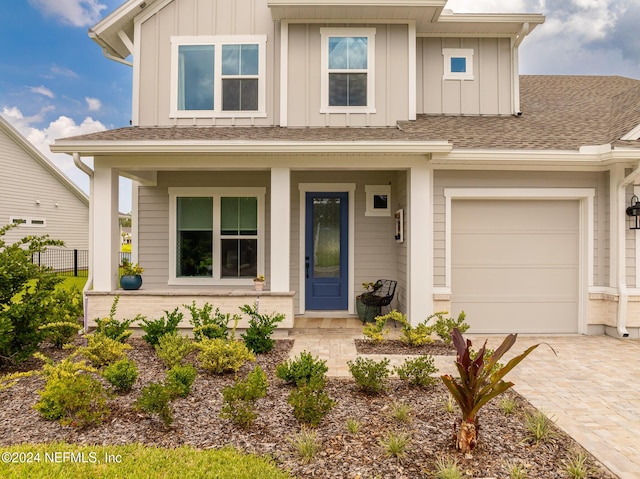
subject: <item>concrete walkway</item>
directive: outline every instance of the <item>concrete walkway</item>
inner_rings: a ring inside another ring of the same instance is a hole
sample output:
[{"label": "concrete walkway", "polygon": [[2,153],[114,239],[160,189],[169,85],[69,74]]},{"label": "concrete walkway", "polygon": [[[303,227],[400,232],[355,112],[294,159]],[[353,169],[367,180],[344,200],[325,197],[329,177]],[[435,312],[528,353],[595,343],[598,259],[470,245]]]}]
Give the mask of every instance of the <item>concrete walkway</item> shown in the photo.
[{"label": "concrete walkway", "polygon": [[[640,447],[638,443],[640,436],[640,342],[636,340],[620,339],[603,336],[520,336],[510,353],[519,354],[532,344],[545,342],[535,350],[517,367],[507,375],[507,379],[515,383],[514,389],[550,417],[565,431],[621,479],[640,479]],[[290,355],[295,358],[303,349],[328,362],[330,376],[350,376],[346,362],[357,357],[353,339],[363,337],[359,320],[310,320],[303,325],[299,323],[288,335],[296,341]],[[467,335],[477,349],[486,338],[490,347],[497,348],[504,336],[486,337]],[[435,363],[442,373],[454,373],[453,357],[435,357]],[[401,364],[407,356],[390,355],[391,365]],[[378,360],[384,356],[366,355]],[[391,336],[398,334],[392,330]]]}]

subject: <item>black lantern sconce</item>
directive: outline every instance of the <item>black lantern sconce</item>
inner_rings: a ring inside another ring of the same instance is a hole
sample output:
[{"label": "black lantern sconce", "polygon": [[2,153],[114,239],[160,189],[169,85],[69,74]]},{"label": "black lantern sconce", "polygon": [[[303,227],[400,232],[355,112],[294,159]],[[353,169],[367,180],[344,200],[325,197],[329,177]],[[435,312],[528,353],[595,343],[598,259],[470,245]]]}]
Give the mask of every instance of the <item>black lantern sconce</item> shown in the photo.
[{"label": "black lantern sconce", "polygon": [[633,195],[630,201],[630,206],[626,208],[626,214],[629,218],[629,229],[636,230],[640,229],[640,202],[639,198],[635,195]]}]

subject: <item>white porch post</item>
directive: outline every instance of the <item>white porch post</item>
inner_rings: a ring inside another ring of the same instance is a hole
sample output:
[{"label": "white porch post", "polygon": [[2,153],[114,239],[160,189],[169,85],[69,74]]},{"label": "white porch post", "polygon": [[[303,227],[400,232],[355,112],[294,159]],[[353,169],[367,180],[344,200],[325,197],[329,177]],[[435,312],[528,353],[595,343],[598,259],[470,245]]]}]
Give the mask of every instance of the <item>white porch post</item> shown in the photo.
[{"label": "white porch post", "polygon": [[290,181],[290,168],[271,168],[271,201],[270,210],[271,230],[270,253],[271,262],[270,269],[270,290],[277,292],[290,292],[290,234],[291,230],[290,221],[291,202]]},{"label": "white porch post", "polygon": [[94,219],[93,224],[94,232],[93,236],[94,270],[94,291],[111,291],[118,288],[118,251],[119,247],[118,208],[119,176],[117,169],[96,166],[94,176]]},{"label": "white porch post", "polygon": [[433,190],[433,171],[428,165],[421,165],[410,168],[407,175],[408,209],[407,227],[408,231],[407,258],[407,315],[410,322],[414,326],[427,318],[427,316],[433,313],[433,208],[432,204]]}]

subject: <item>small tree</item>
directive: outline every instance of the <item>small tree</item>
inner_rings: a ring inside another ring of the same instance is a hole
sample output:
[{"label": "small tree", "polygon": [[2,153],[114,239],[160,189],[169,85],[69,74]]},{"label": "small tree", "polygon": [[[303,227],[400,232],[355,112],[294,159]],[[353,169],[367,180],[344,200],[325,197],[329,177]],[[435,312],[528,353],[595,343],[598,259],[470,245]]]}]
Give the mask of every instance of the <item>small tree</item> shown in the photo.
[{"label": "small tree", "polygon": [[441,376],[442,380],[461,410],[461,416],[456,437],[456,447],[465,454],[469,453],[477,444],[478,432],[478,412],[487,403],[513,386],[513,382],[506,382],[501,379],[539,345],[531,346],[521,354],[510,360],[506,365],[499,369],[494,368],[500,359],[516,342],[517,334],[509,334],[491,356],[485,359],[486,342],[478,352],[475,359],[471,359],[471,348],[472,344],[470,340],[465,341],[460,331],[455,327],[451,334],[452,340],[457,352],[456,366],[460,377],[455,379],[450,375]]}]

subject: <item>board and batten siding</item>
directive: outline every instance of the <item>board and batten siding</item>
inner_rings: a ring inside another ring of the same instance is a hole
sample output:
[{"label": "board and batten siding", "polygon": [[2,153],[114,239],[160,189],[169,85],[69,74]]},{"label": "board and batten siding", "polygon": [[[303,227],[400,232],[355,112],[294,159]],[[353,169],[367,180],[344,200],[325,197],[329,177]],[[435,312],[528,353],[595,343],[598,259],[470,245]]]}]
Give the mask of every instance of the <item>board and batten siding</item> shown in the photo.
[{"label": "board and batten siding", "polygon": [[[288,29],[288,75],[287,82],[288,126],[338,127],[393,126],[399,121],[408,119],[408,80],[409,62],[407,25],[377,25],[359,24],[355,25],[333,24],[289,24]],[[375,28],[375,70],[374,74],[375,88],[375,113],[321,113],[321,27],[344,28],[348,31],[349,26],[353,28]]]},{"label": "board and batten siding", "polygon": [[[511,84],[512,80],[510,39],[506,38],[442,38],[423,37],[418,38],[416,54],[417,60],[417,114],[481,115],[507,115],[512,114]],[[443,48],[461,48],[474,50],[473,61],[474,80],[459,80],[443,79],[444,71]]]},{"label": "board and batten siding", "polygon": [[[139,212],[138,221],[138,245],[139,253],[138,262],[145,269],[143,286],[147,289],[167,289],[169,276],[169,223],[169,187],[267,187],[265,198],[265,271],[268,282],[270,273],[270,172],[209,172],[158,172],[158,186],[150,187],[139,186],[138,191]],[[188,289],[209,288],[209,286],[189,286],[171,285],[170,289]]]},{"label": "board and batten siding", "polygon": [[[225,126],[270,126],[275,124],[276,107],[279,101],[276,88],[278,75],[275,65],[276,49],[280,44],[279,31],[272,19],[266,2],[258,0],[181,0],[168,3],[151,15],[146,15],[136,22],[136,32],[141,51],[134,61],[134,82],[137,77],[139,81],[134,86],[134,102],[133,107],[138,119],[136,126],[168,126],[172,125]],[[214,36],[217,35],[267,35],[266,52],[266,117],[256,118],[170,118],[171,78],[171,52],[170,37],[175,36]]]},{"label": "board and batten siding", "polygon": [[[595,189],[594,210],[602,212],[601,203],[608,203],[608,192],[602,189],[601,173],[579,172],[547,172],[467,171],[436,170],[434,176],[434,287],[446,287],[446,239],[445,234],[446,204],[444,188],[522,188],[525,195],[527,188],[591,188]],[[594,285],[608,285],[608,267],[596,267],[596,265],[607,263],[608,248],[599,247],[604,239],[608,244],[608,227],[603,231],[602,218],[596,212],[593,235],[594,241]],[[627,248],[628,267],[627,280],[630,286],[635,284],[635,248],[628,243]]]},{"label": "board and batten siding", "polygon": [[8,224],[11,217],[21,217],[43,219],[47,222],[45,227],[18,227],[7,232],[3,239],[8,243],[12,243],[26,236],[48,234],[52,239],[65,241],[65,248],[87,250],[89,234],[89,211],[88,202],[84,202],[44,166],[0,128],[0,227]]},{"label": "board and batten siding", "polygon": [[[327,171],[317,172],[308,171],[304,172],[292,172],[291,207],[291,289],[297,291],[294,300],[294,311],[299,312],[300,250],[301,246],[300,229],[300,196],[299,183],[325,183],[329,184],[344,183],[356,183],[355,196],[355,271],[353,288],[356,296],[362,292],[362,282],[375,282],[378,279],[398,280],[398,272],[396,268],[396,246],[394,238],[394,227],[393,216],[365,216],[366,204],[365,185],[385,185],[392,184],[392,205],[396,204],[393,194],[396,172],[390,171],[343,171],[337,172]],[[397,305],[395,300],[391,306]]]}]

